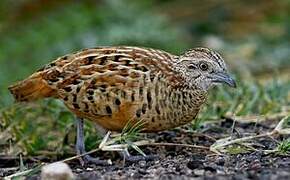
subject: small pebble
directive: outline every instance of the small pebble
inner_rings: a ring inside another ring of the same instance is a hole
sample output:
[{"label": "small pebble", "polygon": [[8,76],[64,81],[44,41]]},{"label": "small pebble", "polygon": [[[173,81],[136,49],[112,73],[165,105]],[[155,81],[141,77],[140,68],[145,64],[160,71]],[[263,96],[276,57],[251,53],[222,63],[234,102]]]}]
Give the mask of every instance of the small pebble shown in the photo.
[{"label": "small pebble", "polygon": [[78,172],[82,172],[83,170],[79,168],[76,168],[75,171]]},{"label": "small pebble", "polygon": [[217,172],[216,171],[216,169],[214,167],[210,166],[205,166],[204,169],[205,171],[209,171],[213,173]]},{"label": "small pebble", "polygon": [[85,169],[88,171],[91,171],[95,169],[89,167]]},{"label": "small pebble", "polygon": [[218,157],[216,160],[216,164],[222,166],[225,164],[225,159],[222,157]]},{"label": "small pebble", "polygon": [[201,176],[204,175],[205,171],[202,169],[196,169],[193,171],[195,175]]},{"label": "small pebble", "polygon": [[57,162],[55,163],[49,164],[42,167],[41,174],[41,179],[44,180],[70,180],[74,179],[74,176],[71,169],[70,168],[66,163],[61,162]]},{"label": "small pebble", "polygon": [[197,160],[191,160],[193,161],[189,161],[187,164],[187,166],[188,168],[193,170],[199,168],[203,168],[203,163],[201,161]]},{"label": "small pebble", "polygon": [[146,165],[146,161],[139,161],[138,163],[140,167],[145,167]]}]

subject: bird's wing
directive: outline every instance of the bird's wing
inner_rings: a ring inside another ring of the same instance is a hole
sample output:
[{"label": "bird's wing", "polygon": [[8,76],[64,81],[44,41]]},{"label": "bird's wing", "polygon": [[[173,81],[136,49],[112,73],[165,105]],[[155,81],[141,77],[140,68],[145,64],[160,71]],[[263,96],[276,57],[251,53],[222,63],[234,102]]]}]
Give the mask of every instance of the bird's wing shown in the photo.
[{"label": "bird's wing", "polygon": [[148,72],[153,76],[157,73],[161,72],[172,84],[178,83],[178,76],[174,71],[172,66],[176,60],[176,56],[170,54],[164,51],[146,48],[128,47],[102,47],[98,48],[87,49],[71,54],[59,58],[38,71],[48,83],[52,87],[59,89],[66,87],[70,85],[77,84],[81,81],[85,81],[95,79],[98,81],[104,81],[111,85],[118,83],[125,83],[130,79],[138,78],[139,75]]}]

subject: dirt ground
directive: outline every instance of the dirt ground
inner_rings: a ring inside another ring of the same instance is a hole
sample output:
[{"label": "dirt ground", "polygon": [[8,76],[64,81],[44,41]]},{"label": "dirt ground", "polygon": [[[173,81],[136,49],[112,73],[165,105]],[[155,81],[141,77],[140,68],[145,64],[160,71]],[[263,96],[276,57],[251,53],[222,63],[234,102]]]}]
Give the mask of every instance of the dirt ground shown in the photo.
[{"label": "dirt ground", "polygon": [[[254,179],[273,180],[277,179],[282,180],[290,179],[290,156],[273,153],[268,153],[264,150],[276,149],[279,140],[280,141],[288,137],[279,136],[274,138],[267,137],[248,142],[248,148],[234,148],[228,149],[230,153],[226,153],[218,155],[204,149],[180,147],[176,146],[144,146],[140,148],[147,154],[157,154],[161,157],[153,161],[141,161],[137,163],[124,163],[116,153],[100,152],[94,154],[94,156],[99,156],[103,159],[110,158],[114,161],[112,166],[100,166],[90,165],[82,168],[76,160],[69,162],[70,167],[72,168],[78,179],[233,179],[237,180],[242,179]],[[233,130],[233,121],[230,119],[226,119],[217,123],[210,123],[203,126],[201,132],[197,133],[188,132],[185,128],[162,132],[157,134],[148,134],[149,138],[155,139],[155,142],[160,142],[194,144],[208,147],[215,142],[215,139],[227,137],[231,135],[235,138],[250,135],[254,133],[261,133],[271,131],[279,121],[266,121],[258,124],[252,123],[236,123]],[[0,177],[13,173],[16,169],[11,168],[16,166],[18,160],[5,157],[0,157],[1,164],[0,168]],[[26,178],[29,179],[40,179],[39,173]]]}]

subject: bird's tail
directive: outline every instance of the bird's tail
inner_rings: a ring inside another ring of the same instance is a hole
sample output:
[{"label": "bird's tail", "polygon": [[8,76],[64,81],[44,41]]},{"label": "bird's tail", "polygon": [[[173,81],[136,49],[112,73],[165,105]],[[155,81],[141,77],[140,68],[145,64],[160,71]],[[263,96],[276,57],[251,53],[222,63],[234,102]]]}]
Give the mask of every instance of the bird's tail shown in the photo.
[{"label": "bird's tail", "polygon": [[34,74],[26,79],[17,83],[13,85],[8,88],[11,93],[14,97],[16,101],[20,102],[25,101],[31,101],[42,98],[53,96],[55,92],[54,91],[51,87],[49,87],[45,80],[42,77],[41,73],[36,73],[38,74]]}]

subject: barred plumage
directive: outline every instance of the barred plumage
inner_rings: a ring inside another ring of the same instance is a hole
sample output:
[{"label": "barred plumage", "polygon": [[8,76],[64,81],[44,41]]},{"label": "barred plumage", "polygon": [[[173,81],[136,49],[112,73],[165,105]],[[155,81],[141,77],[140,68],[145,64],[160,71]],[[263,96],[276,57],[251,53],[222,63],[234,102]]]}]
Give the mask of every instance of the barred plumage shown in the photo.
[{"label": "barred plumage", "polygon": [[[235,81],[228,75],[225,63],[219,54],[206,48],[195,48],[190,50],[179,56],[173,55],[164,51],[150,48],[118,46],[119,47],[100,47],[87,49],[74,53],[66,55],[57,59],[39,70],[26,79],[8,88],[17,101],[31,101],[42,98],[51,97],[61,99],[70,110],[77,116],[79,120],[77,124],[77,141],[76,145],[78,154],[85,153],[83,133],[83,118],[93,121],[100,127],[107,130],[121,131],[129,121],[134,122],[142,120],[144,124],[144,131],[151,132],[164,130],[176,127],[187,123],[195,119],[202,105],[205,102],[209,88],[220,83],[225,83],[233,87],[236,87]],[[87,155],[82,158],[95,163],[103,164],[103,161],[93,159]]]},{"label": "barred plumage", "polygon": [[[203,48],[198,48],[188,51],[182,56],[176,56],[161,50],[146,48],[119,46],[121,47],[102,47],[87,49],[61,57],[49,64],[45,66],[25,80],[9,88],[18,101],[27,101],[39,98],[52,96],[63,100],[67,107],[79,117],[88,119],[94,121],[106,129],[111,130],[120,131],[126,124],[129,120],[143,120],[145,123],[145,131],[158,131],[171,128],[185,124],[193,120],[196,116],[207,95],[207,88],[203,87],[191,80],[187,80],[188,77],[198,79],[201,75],[193,76],[186,74],[186,67],[179,65],[184,61],[195,61],[195,59],[211,60],[217,62],[220,70],[225,71],[226,67],[220,55],[210,50]],[[25,94],[25,90],[30,92]]]}]

